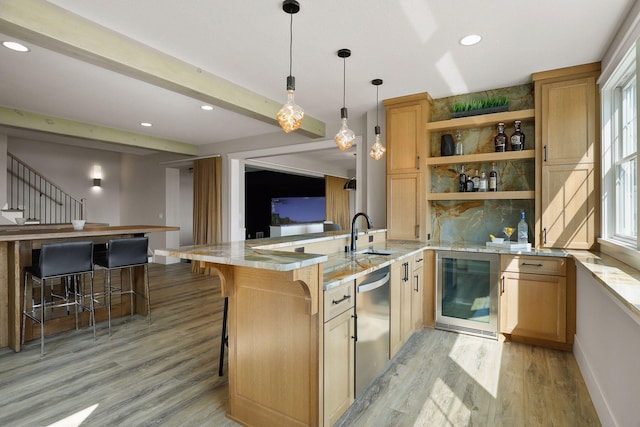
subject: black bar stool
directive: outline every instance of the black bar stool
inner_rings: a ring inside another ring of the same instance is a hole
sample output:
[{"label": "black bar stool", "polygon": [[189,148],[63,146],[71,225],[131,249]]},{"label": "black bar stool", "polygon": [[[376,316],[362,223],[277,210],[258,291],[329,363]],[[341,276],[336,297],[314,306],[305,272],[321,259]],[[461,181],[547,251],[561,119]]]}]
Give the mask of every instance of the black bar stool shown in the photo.
[{"label": "black bar stool", "polygon": [[[23,323],[21,343],[24,344],[27,317],[40,324],[41,355],[44,355],[44,326],[46,309],[50,308],[75,306],[76,324],[78,330],[78,307],[85,309],[84,303],[85,297],[83,284],[81,285],[77,278],[88,274],[90,278],[90,322],[93,326],[93,332],[95,340],[95,315],[93,301],[93,242],[63,242],[59,243],[43,244],[32,266],[25,268],[24,298],[22,319]],[[73,301],[70,300],[68,292],[57,304],[55,293],[50,292],[50,302],[45,298],[46,290],[46,281],[59,278],[63,280],[72,279],[73,293]],[[27,309],[29,276],[31,276],[31,295],[38,284],[40,288],[40,304],[36,304],[35,300],[32,296],[31,310]],[[77,300],[80,295],[81,301]]]},{"label": "black bar stool", "polygon": [[[111,239],[103,250],[97,250],[94,254],[94,262],[95,266],[106,270],[104,290],[108,314],[109,332],[109,336],[111,336],[111,303],[112,295],[118,295],[129,294],[131,301],[131,317],[134,313],[134,307],[133,296],[137,295],[145,298],[149,324],[151,324],[150,295],[149,286],[148,261],[148,237],[136,237],[132,238]],[[135,293],[132,276],[132,268],[138,266],[144,266],[146,281],[146,296]],[[130,291],[122,288],[113,287],[111,283],[111,270],[127,268],[129,272]]]},{"label": "black bar stool", "polygon": [[222,326],[220,347],[219,366],[219,376],[223,376],[223,368],[225,353],[225,346],[228,347],[227,321],[228,311],[228,297],[224,297],[223,319]]}]

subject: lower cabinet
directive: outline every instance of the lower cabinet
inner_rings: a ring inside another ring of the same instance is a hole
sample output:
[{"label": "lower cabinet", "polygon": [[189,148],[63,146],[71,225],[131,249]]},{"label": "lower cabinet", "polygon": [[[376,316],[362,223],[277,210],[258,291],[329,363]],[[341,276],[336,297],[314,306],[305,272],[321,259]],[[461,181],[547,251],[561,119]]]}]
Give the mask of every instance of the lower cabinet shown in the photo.
[{"label": "lower cabinet", "polygon": [[562,258],[527,256],[508,256],[502,255],[501,260],[502,270],[500,288],[500,333],[529,342],[542,344],[546,342],[569,343],[568,322],[568,315],[574,311],[568,309],[566,259]]},{"label": "lower cabinet", "polygon": [[390,317],[390,358],[395,355],[415,331],[423,327],[423,299],[424,295],[423,276],[424,257],[422,251],[414,256],[408,257],[391,264]]},{"label": "lower cabinet", "polygon": [[324,359],[324,426],[332,426],[349,407],[354,401],[355,337],[355,304],[354,283],[348,283],[324,292],[324,304],[325,320],[324,327],[324,349],[323,353]]}]

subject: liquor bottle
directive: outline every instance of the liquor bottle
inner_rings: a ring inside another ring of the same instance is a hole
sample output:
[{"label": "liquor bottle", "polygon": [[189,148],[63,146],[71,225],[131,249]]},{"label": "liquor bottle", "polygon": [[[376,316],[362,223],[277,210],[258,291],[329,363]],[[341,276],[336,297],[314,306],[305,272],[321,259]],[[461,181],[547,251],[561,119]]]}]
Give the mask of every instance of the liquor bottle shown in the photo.
[{"label": "liquor bottle", "polygon": [[466,186],[466,192],[472,192],[476,191],[475,189],[475,185],[473,179],[469,176],[467,177]]},{"label": "liquor bottle", "polygon": [[477,191],[482,192],[487,192],[488,188],[488,182],[487,177],[484,171],[482,171],[481,174],[479,181],[479,187]]},{"label": "liquor bottle", "polygon": [[462,140],[461,135],[461,131],[457,129],[456,134],[456,139],[455,154],[458,155],[463,155],[464,153],[464,149]]},{"label": "liquor bottle", "polygon": [[515,121],[514,125],[515,129],[514,133],[511,136],[511,151],[519,151],[524,150],[525,135],[521,130],[521,121]]},{"label": "liquor bottle", "polygon": [[459,175],[459,192],[466,192],[466,189],[467,177],[464,170],[464,166],[461,166],[461,171]]},{"label": "liquor bottle", "polygon": [[518,224],[517,229],[518,243],[528,243],[528,226],[525,220],[525,214],[523,210],[521,213],[521,219],[519,223]]},{"label": "liquor bottle", "polygon": [[473,191],[479,191],[480,183],[480,177],[479,172],[476,168],[475,173],[475,175],[471,178],[473,182]]},{"label": "liquor bottle", "polygon": [[492,168],[489,174],[488,189],[488,190],[492,192],[496,192],[497,191],[497,187],[498,175],[496,170],[495,169],[495,163],[492,163]]},{"label": "liquor bottle", "polygon": [[497,128],[497,134],[494,138],[495,150],[495,152],[502,152],[506,151],[507,136],[504,132],[504,123],[500,122],[502,123],[498,123]]}]

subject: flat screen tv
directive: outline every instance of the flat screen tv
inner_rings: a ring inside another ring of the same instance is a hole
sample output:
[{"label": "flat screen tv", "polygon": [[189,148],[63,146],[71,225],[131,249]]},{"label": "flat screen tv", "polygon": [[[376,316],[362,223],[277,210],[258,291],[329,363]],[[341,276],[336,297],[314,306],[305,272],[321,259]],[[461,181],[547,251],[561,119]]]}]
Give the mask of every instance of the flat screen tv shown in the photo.
[{"label": "flat screen tv", "polygon": [[325,197],[279,197],[271,199],[271,225],[281,225],[310,223],[323,222],[325,218]]}]

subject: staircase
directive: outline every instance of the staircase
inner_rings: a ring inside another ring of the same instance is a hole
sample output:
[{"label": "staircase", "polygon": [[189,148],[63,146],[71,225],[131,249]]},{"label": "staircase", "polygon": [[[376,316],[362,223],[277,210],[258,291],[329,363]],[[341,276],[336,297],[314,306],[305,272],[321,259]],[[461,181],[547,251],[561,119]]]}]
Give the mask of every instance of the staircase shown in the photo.
[{"label": "staircase", "polygon": [[7,152],[7,204],[2,210],[2,216],[15,223],[38,224],[70,223],[72,219],[86,219],[86,206],[85,199],[78,199],[70,195],[58,186],[13,155]]}]

